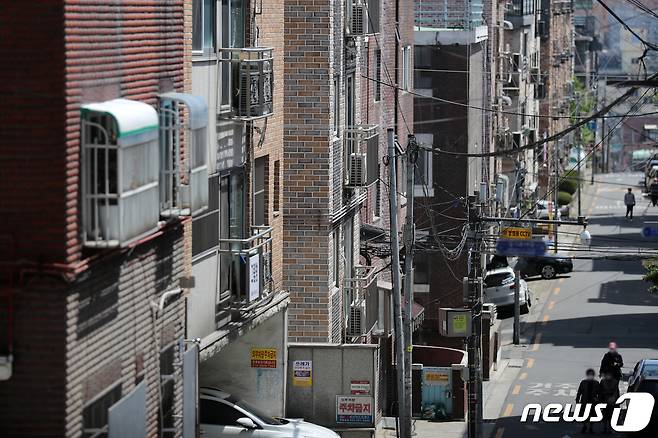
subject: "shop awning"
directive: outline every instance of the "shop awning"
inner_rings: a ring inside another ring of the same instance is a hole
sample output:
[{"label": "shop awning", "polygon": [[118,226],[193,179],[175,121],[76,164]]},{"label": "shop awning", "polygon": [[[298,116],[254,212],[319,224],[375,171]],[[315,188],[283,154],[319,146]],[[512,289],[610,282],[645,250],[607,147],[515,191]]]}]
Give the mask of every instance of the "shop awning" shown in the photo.
[{"label": "shop awning", "polygon": [[157,138],[158,134],[158,115],[155,109],[151,106],[145,103],[133,100],[125,99],[116,99],[99,103],[93,103],[82,105],[81,109],[83,113],[90,112],[110,115],[115,121],[118,129],[117,136],[117,144],[126,145],[141,143]]},{"label": "shop awning", "polygon": [[187,107],[188,111],[189,128],[193,130],[200,129],[206,127],[208,123],[208,107],[203,97],[185,93],[170,92],[162,94],[159,96],[162,101],[168,100],[182,103]]}]

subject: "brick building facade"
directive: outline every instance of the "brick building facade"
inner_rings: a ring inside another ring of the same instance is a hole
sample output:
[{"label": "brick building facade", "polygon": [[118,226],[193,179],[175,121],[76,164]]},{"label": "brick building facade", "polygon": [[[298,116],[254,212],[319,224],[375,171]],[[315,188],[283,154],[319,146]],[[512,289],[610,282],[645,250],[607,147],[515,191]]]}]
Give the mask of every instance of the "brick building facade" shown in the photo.
[{"label": "brick building facade", "polygon": [[[1,159],[3,176],[0,182],[4,215],[1,258],[3,296],[0,305],[0,356],[12,359],[10,377],[0,383],[0,428],[5,436],[84,436],[108,429],[108,407],[120,401],[137,402],[134,413],[143,420],[145,435],[182,430],[182,382],[178,366],[184,334],[184,304],[178,279],[190,275],[190,221],[176,216],[158,223],[157,183],[143,180],[135,175],[158,179],[158,169],[151,167],[141,175],[125,165],[131,162],[124,154],[157,151],[158,125],[156,111],[163,93],[188,91],[184,63],[184,0],[168,2],[127,1],[105,5],[91,0],[64,0],[34,3],[30,9],[18,3],[2,8],[1,17],[7,38],[2,45],[3,58],[13,65],[0,73],[3,85]],[[130,207],[128,199],[141,194],[155,194],[138,209]],[[85,158],[90,154],[103,162],[106,170]],[[131,187],[126,180],[116,182],[117,174],[132,178]],[[163,374],[175,376],[168,384],[160,381]],[[104,194],[99,205],[90,193]],[[114,216],[118,205],[125,213]],[[89,222],[95,216],[96,226]]]}]

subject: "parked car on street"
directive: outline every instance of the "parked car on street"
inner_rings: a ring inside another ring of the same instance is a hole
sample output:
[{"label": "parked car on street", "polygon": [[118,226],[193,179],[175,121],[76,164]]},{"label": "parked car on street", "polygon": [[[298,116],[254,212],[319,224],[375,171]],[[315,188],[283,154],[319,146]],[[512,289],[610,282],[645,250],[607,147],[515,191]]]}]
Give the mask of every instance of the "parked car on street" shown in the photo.
[{"label": "parked car on street", "polygon": [[628,383],[629,389],[637,385],[640,381],[642,377],[653,377],[658,378],[658,359],[641,359],[635,366],[633,372],[629,378]]},{"label": "parked car on street", "polygon": [[[640,376],[632,387],[630,385],[627,392],[642,392],[651,394],[655,400],[658,400],[658,376]],[[651,415],[651,419],[648,425],[642,431],[630,434],[633,436],[640,436],[655,437],[658,432],[658,403],[654,403],[653,409]]]},{"label": "parked car on street", "polygon": [[306,437],[329,438],[339,438],[339,435],[327,428],[297,419],[273,418],[245,401],[218,389],[210,388],[200,388],[200,429],[202,436],[207,438],[228,437],[277,438],[299,438]]},{"label": "parked car on street", "polygon": [[[484,286],[484,302],[495,304],[498,307],[513,306],[515,297],[515,274],[513,269],[509,267],[503,267],[487,271],[483,280]],[[522,313],[527,313],[531,304],[530,292],[526,282],[521,279],[520,283],[519,300]]]},{"label": "parked car on street", "polygon": [[[549,205],[549,202],[546,200],[540,200],[536,202],[536,207],[534,215],[536,219],[549,219],[549,216],[553,215],[554,211],[549,209],[552,204]],[[562,214],[560,209],[558,209],[557,220],[561,220],[561,214]]]},{"label": "parked car on street", "polygon": [[558,254],[545,253],[545,255],[536,257],[520,257],[517,262],[516,268],[520,271],[523,277],[540,276],[545,279],[553,279],[559,274],[571,273],[573,269],[573,263],[570,257]]}]

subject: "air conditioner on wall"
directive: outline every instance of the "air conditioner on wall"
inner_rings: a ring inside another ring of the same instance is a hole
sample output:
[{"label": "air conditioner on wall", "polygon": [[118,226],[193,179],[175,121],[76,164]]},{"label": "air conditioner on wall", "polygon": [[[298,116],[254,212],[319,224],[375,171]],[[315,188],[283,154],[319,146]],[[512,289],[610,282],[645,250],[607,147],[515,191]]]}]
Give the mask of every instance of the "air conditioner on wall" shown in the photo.
[{"label": "air conditioner on wall", "polygon": [[363,301],[358,304],[354,304],[350,305],[350,311],[348,320],[347,333],[348,336],[360,336],[365,335],[367,331],[366,324],[366,308],[365,301]]},{"label": "air conditioner on wall", "polygon": [[356,187],[362,187],[366,185],[367,181],[367,155],[364,153],[353,153],[350,155],[349,166],[349,185]]}]

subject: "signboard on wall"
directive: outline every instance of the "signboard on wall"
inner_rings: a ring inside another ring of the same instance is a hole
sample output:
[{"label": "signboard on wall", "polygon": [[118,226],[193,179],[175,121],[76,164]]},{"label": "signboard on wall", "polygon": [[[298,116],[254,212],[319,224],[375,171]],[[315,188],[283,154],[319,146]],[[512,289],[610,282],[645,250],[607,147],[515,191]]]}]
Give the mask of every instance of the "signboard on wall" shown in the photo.
[{"label": "signboard on wall", "polygon": [[336,422],[344,424],[373,424],[373,411],[374,407],[373,398],[369,396],[355,395],[338,395],[336,398]]},{"label": "signboard on wall", "polygon": [[277,350],[274,348],[251,348],[251,358],[250,360],[251,368],[277,368]]},{"label": "signboard on wall", "polygon": [[249,302],[254,301],[258,299],[260,295],[260,257],[258,253],[249,257]]},{"label": "signboard on wall", "polygon": [[371,390],[370,381],[366,380],[352,380],[350,384],[350,391],[352,395],[369,395]]},{"label": "signboard on wall", "polygon": [[308,387],[312,386],[312,361],[308,360],[294,360],[293,363],[293,385],[295,386]]}]

